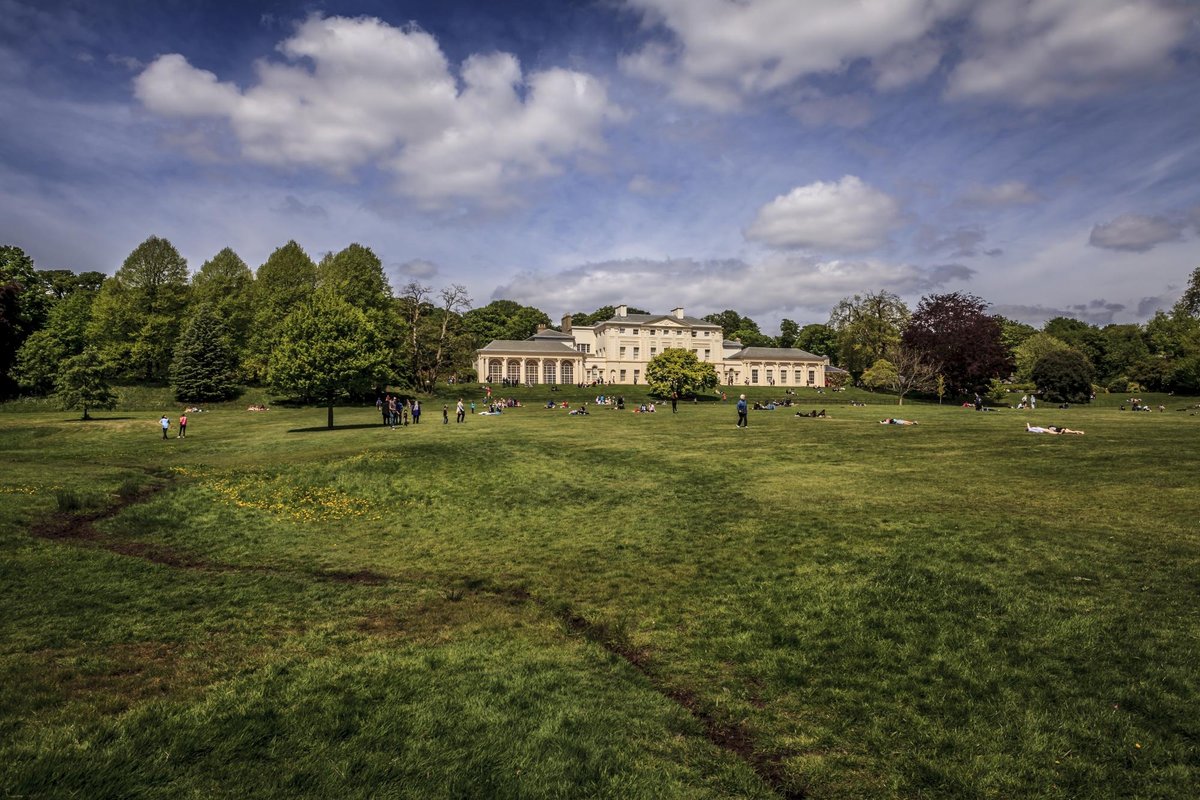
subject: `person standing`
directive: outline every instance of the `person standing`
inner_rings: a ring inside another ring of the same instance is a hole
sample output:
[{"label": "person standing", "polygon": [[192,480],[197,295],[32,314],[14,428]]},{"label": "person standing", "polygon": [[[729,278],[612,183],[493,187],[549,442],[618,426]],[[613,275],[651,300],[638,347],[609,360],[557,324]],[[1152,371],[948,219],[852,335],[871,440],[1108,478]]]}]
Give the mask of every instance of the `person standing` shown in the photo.
[{"label": "person standing", "polygon": [[168,437],[168,433],[170,425],[170,419],[165,415],[163,415],[160,420],[163,438],[165,441]]},{"label": "person standing", "polygon": [[448,424],[449,420],[448,415],[448,405],[444,404],[443,407],[443,425]]},{"label": "person standing", "polygon": [[738,415],[737,428],[748,428],[748,407],[745,394],[741,394],[736,406]]},{"label": "person standing", "polygon": [[678,392],[673,390],[671,397],[671,405],[673,414],[677,413]]},{"label": "person standing", "polygon": [[456,423],[462,423],[465,421],[465,409],[463,400],[459,397],[456,407]]},{"label": "person standing", "polygon": [[412,419],[413,425],[419,424],[421,409],[420,404],[418,399],[414,398],[412,402]]},{"label": "person standing", "polygon": [[186,413],[182,413],[179,419],[179,429],[178,438],[186,438],[187,417]]}]

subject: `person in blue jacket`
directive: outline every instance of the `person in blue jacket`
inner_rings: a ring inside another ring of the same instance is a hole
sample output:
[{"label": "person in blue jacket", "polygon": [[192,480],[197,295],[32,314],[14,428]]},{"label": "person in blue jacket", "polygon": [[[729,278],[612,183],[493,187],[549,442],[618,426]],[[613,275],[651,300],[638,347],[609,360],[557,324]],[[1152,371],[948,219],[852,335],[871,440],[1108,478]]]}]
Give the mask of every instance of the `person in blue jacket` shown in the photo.
[{"label": "person in blue jacket", "polygon": [[744,394],[741,394],[736,406],[738,415],[737,427],[742,428],[748,427],[748,419],[747,414],[748,408],[746,398]]}]

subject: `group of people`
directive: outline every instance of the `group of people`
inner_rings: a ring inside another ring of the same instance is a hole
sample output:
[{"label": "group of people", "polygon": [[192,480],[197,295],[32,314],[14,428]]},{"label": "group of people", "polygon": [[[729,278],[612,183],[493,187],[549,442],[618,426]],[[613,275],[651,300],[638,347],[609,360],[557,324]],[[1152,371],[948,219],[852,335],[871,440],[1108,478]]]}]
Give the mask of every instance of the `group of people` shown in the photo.
[{"label": "group of people", "polygon": [[403,427],[408,425],[411,417],[412,424],[419,424],[421,413],[421,407],[419,399],[414,398],[410,400],[394,396],[389,393],[377,399],[376,406],[383,416],[383,425],[388,426],[393,430],[397,427]]},{"label": "group of people", "polygon": [[[176,438],[186,438],[186,432],[188,420],[187,415],[187,410],[180,415],[178,423],[178,432]],[[159,421],[162,432],[162,437],[164,440],[168,439],[171,425],[171,420],[168,416],[164,414]]]}]

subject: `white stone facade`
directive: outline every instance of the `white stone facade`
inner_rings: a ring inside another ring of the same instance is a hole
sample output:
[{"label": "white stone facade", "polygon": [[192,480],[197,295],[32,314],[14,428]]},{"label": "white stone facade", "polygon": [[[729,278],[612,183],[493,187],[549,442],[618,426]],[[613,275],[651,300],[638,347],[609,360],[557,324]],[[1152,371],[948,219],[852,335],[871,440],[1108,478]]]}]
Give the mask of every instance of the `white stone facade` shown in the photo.
[{"label": "white stone facade", "polygon": [[476,352],[476,368],[479,381],[496,383],[506,379],[520,384],[593,383],[636,385],[644,383],[646,366],[654,356],[671,347],[694,351],[698,360],[712,364],[723,386],[824,387],[829,358],[793,348],[744,348],[739,342],[724,341],[721,326],[685,315],[683,308],[675,308],[668,314],[630,314],[622,304],[611,319],[592,326],[573,326],[569,315],[563,318],[562,331],[543,330],[527,340],[495,340]]}]

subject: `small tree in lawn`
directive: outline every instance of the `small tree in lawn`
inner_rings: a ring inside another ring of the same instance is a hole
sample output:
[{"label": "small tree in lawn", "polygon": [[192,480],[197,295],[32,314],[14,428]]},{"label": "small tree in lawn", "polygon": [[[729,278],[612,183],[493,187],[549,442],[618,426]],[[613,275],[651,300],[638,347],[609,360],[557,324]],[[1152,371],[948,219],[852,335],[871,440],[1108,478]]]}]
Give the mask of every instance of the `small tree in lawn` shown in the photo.
[{"label": "small tree in lawn", "polygon": [[1095,374],[1091,364],[1083,354],[1071,349],[1052,351],[1040,358],[1032,368],[1032,378],[1038,388],[1047,399],[1057,402],[1089,403]]},{"label": "small tree in lawn", "polygon": [[56,393],[64,409],[68,410],[82,408],[82,420],[90,419],[89,408],[110,409],[115,407],[117,398],[107,381],[106,369],[102,364],[99,352],[93,347],[88,347],[84,352],[65,360],[56,380]]},{"label": "small tree in lawn", "polygon": [[274,391],[292,395],[305,402],[323,402],[328,408],[327,427],[333,427],[335,401],[363,392],[383,382],[386,375],[386,354],[381,346],[381,338],[362,311],[328,292],[321,292],[295,310],[282,323],[278,342],[271,354],[268,369],[268,382]]},{"label": "small tree in lawn", "polygon": [[897,394],[898,404],[902,406],[904,395],[914,391],[927,391],[933,388],[940,377],[938,373],[939,366],[928,361],[916,350],[899,345],[888,347],[887,358],[877,360],[870,368],[863,373],[862,380],[865,384],[873,388],[886,388]]},{"label": "small tree in lawn", "polygon": [[667,348],[663,352],[651,359],[647,366],[645,378],[652,392],[659,397],[670,397],[674,392],[680,395],[695,394],[713,388],[718,384],[718,377],[713,364],[699,361],[694,352],[680,348]]},{"label": "small tree in lawn", "polygon": [[171,371],[171,377],[176,399],[183,401],[215,401],[229,399],[237,394],[234,359],[225,324],[216,315],[212,306],[204,303],[196,312],[186,326],[176,346]]}]

